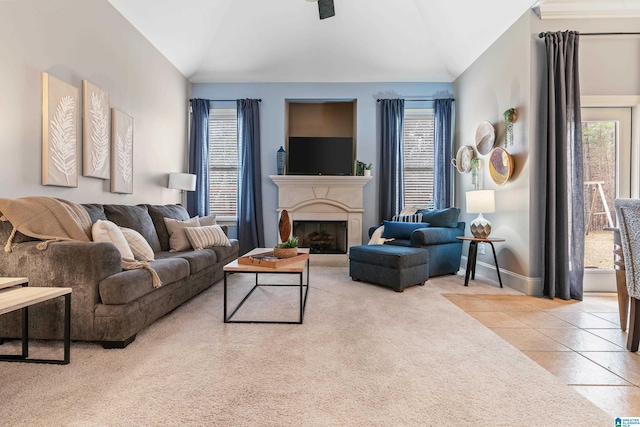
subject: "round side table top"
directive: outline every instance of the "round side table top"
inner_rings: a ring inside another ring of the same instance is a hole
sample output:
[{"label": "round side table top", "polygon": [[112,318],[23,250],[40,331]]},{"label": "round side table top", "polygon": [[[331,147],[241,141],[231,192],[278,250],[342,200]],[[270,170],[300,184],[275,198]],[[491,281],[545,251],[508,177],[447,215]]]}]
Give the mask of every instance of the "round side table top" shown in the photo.
[{"label": "round side table top", "polygon": [[494,237],[486,238],[481,238],[462,236],[456,236],[457,239],[462,240],[468,241],[483,242],[491,242],[489,243],[498,242],[503,242],[506,240],[503,238],[492,238]]}]

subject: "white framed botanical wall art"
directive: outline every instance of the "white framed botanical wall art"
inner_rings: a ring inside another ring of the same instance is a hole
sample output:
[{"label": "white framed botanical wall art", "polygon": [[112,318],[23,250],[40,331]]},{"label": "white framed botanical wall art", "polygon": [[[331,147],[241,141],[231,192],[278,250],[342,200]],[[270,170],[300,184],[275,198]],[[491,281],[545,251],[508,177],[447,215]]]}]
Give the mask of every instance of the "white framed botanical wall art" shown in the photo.
[{"label": "white framed botanical wall art", "polygon": [[80,98],[79,89],[45,72],[42,76],[43,100],[42,121],[42,185],[73,187],[78,187],[78,168],[79,164],[78,149],[79,103]]},{"label": "white framed botanical wall art", "polygon": [[112,139],[111,162],[111,192],[129,194],[133,193],[133,128],[134,122],[132,117],[114,108],[112,111]]},{"label": "white framed botanical wall art", "polygon": [[109,94],[103,91],[99,88],[86,80],[83,80],[83,176],[105,179],[110,179],[110,144],[111,122],[110,118]]}]

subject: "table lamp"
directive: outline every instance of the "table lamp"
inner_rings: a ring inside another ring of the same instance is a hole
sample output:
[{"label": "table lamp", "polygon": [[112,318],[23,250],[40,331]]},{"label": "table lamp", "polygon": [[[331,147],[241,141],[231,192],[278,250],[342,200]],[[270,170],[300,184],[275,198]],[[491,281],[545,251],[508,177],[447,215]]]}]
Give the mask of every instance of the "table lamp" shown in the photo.
[{"label": "table lamp", "polygon": [[170,173],[169,176],[168,188],[173,189],[178,189],[182,191],[194,191],[196,188],[196,174],[180,173]]},{"label": "table lamp", "polygon": [[486,239],[489,235],[491,231],[491,223],[483,217],[483,213],[491,213],[495,212],[495,196],[493,190],[475,190],[466,192],[466,209],[467,213],[478,213],[479,215],[470,223],[470,227],[472,235],[477,238]]}]

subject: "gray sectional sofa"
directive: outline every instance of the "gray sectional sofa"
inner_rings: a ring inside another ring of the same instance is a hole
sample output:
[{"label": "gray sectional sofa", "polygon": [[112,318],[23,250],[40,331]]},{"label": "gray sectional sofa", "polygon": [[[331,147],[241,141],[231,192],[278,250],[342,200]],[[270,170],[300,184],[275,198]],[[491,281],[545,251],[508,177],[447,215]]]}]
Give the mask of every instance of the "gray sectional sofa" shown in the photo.
[{"label": "gray sectional sofa", "polygon": [[[19,233],[14,238],[15,247],[12,252],[0,251],[0,276],[29,277],[29,286],[55,286],[72,288],[71,320],[71,340],[98,341],[106,348],[123,348],[135,339],[137,333],[161,317],[223,278],[222,267],[238,257],[238,240],[230,239],[231,247],[214,247],[195,251],[169,252],[169,235],[163,217],[183,220],[190,219],[187,211],[181,205],[140,205],[136,206],[87,204],[83,205],[94,223],[99,219],[112,221],[119,226],[136,230],[145,238],[155,253],[155,261],[149,262],[164,284],[157,288],[153,288],[151,274],[146,269],[123,271],[120,253],[112,243],[67,241],[50,243],[45,251],[36,249],[38,242]],[[63,339],[63,301],[49,301],[29,308],[29,325],[30,339]],[[20,312],[14,312],[0,316],[0,339],[20,337],[21,325]],[[0,241],[3,246],[12,230],[11,223],[0,221]]]}]

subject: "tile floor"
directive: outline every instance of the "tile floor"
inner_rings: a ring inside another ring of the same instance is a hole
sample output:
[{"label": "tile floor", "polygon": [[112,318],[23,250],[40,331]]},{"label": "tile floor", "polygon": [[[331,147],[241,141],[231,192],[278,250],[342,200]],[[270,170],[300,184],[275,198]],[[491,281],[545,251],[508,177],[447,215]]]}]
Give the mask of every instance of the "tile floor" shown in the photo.
[{"label": "tile floor", "polygon": [[475,295],[445,294],[448,299],[550,372],[558,377],[613,417],[640,417],[640,352],[632,353],[626,350],[626,333],[620,329],[616,294],[587,293],[583,301],[550,300],[530,296],[502,295]]}]

